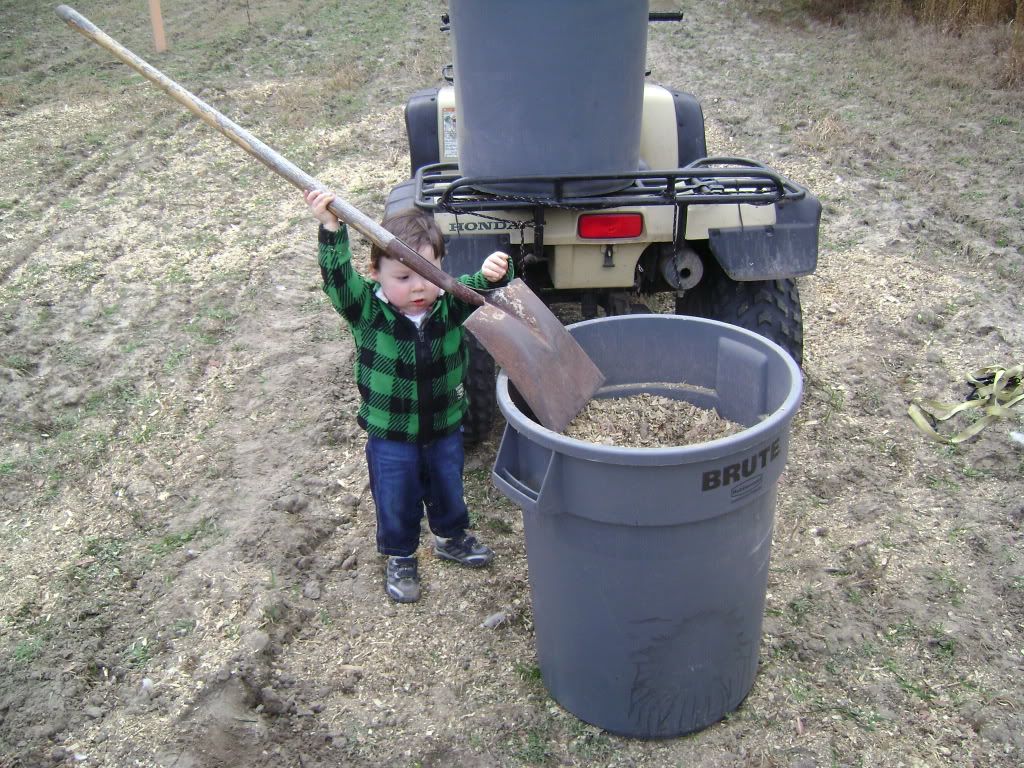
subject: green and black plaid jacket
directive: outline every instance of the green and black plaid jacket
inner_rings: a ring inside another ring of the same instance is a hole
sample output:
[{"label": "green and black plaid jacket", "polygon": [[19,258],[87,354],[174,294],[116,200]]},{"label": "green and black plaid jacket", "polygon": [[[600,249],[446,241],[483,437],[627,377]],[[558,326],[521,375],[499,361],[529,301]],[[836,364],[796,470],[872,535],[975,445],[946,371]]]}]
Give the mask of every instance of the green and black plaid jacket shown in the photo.
[{"label": "green and black plaid jacket", "polygon": [[[357,421],[370,435],[400,442],[427,442],[456,431],[468,406],[463,382],[468,360],[462,325],[475,307],[457,299],[447,292],[441,295],[419,329],[413,322],[376,296],[377,283],[359,274],[352,266],[347,228],[343,225],[337,233],[319,228],[319,262],[323,279],[323,289],[336,309],[346,320],[352,332],[356,349],[354,370],[361,401]],[[475,289],[492,287],[480,272],[460,277],[460,281]]]}]

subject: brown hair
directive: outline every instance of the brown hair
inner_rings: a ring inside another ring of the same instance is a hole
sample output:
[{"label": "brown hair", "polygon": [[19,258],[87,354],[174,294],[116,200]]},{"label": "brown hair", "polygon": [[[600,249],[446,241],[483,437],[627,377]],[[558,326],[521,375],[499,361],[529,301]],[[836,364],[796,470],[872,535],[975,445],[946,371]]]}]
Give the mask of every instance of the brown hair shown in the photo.
[{"label": "brown hair", "polygon": [[[381,225],[411,248],[418,252],[425,246],[429,246],[438,260],[443,258],[445,250],[444,239],[439,227],[431,215],[416,207],[384,218]],[[372,269],[379,270],[381,258],[389,258],[388,254],[375,244],[371,246],[370,261]]]}]

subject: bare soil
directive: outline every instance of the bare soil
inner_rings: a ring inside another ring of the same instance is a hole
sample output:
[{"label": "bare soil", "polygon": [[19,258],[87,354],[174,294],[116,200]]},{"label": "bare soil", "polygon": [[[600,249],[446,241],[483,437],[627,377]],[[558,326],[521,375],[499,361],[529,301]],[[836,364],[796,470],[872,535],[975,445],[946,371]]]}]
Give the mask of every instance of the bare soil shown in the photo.
[{"label": "bare soil", "polygon": [[[520,512],[493,488],[489,474],[501,429],[470,457],[466,487],[478,535],[499,554],[493,568],[469,573],[423,554],[424,599],[413,607],[396,607],[384,596],[351,372],[352,342],[320,293],[314,228],[296,192],[57,19],[48,3],[19,2],[0,7],[0,765],[191,768],[297,766],[1017,766],[1024,762],[1024,457],[1019,409],[959,448],[930,441],[905,416],[912,398],[962,399],[965,373],[990,364],[1012,365],[1024,356],[1024,189],[1021,184],[1023,95],[999,88],[1006,30],[969,30],[955,39],[893,20],[781,26],[734,0],[683,1],[684,23],[651,25],[648,59],[653,80],[697,94],[704,107],[712,153],[759,159],[813,190],[824,203],[819,270],[803,280],[805,396],[793,426],[788,469],[780,484],[758,679],[738,711],[697,735],[655,742],[620,739],[577,720],[548,697],[536,667],[527,556]],[[376,217],[390,188],[409,174],[401,107],[415,89],[435,84],[450,56],[438,23],[444,4],[433,1],[163,3],[170,51],[155,55],[144,5],[91,0],[78,9],[105,30]]]}]

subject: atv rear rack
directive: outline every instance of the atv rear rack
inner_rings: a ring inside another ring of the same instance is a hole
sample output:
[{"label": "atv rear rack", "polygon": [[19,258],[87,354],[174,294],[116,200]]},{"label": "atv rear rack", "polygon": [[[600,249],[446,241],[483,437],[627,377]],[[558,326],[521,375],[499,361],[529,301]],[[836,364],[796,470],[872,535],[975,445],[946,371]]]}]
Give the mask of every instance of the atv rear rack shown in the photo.
[{"label": "atv rear rack", "polygon": [[[803,199],[808,193],[805,189],[759,163],[741,158],[710,157],[700,159],[682,168],[669,171],[642,171],[626,174],[501,177],[461,177],[456,164],[435,164],[423,166],[416,173],[416,205],[422,208],[467,214],[488,211],[545,207],[580,209],[600,209],[630,206],[712,204],[738,204],[767,205]],[[620,191],[593,196],[565,194],[566,185],[576,182],[621,180],[633,182]],[[504,184],[551,185],[551,194],[490,193],[479,191],[478,186],[492,187]]]}]

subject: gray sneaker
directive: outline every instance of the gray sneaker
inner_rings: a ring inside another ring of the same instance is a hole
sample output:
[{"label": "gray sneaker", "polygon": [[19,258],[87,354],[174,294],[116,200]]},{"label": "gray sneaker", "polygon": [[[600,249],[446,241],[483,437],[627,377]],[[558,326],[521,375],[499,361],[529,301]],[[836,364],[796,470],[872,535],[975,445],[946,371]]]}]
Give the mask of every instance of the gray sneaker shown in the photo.
[{"label": "gray sneaker", "polygon": [[411,603],[419,600],[421,592],[418,574],[418,562],[415,556],[405,557],[389,556],[387,561],[386,578],[386,593],[397,603]]},{"label": "gray sneaker", "polygon": [[494,552],[488,547],[481,544],[473,535],[464,535],[449,539],[442,539],[435,536],[435,553],[439,558],[455,562],[469,567],[480,568],[487,566],[494,558]]}]

